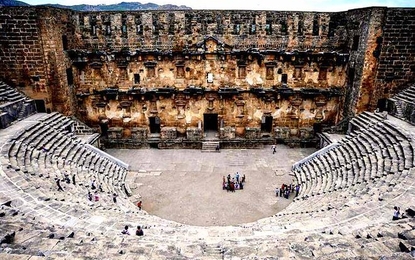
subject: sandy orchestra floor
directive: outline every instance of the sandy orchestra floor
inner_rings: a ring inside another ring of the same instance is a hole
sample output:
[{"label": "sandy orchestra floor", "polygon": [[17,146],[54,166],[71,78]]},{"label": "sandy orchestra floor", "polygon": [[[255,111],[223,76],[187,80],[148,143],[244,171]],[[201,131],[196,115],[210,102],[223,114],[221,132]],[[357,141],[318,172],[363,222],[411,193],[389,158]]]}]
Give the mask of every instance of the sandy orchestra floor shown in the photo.
[{"label": "sandy orchestra floor", "polygon": [[[277,145],[277,152],[273,154],[270,146],[260,149],[222,149],[220,153],[181,149],[175,150],[143,149],[136,150],[118,149],[111,149],[107,152],[129,164],[131,173],[127,178],[135,194],[134,198],[141,196],[143,203],[143,210],[163,218],[191,225],[206,226],[220,226],[246,223],[270,216],[285,208],[292,200],[293,196],[289,199],[275,196],[275,188],[280,187],[282,183],[288,184],[293,182],[293,176],[289,175],[292,164],[316,150],[312,148],[289,148],[283,145]],[[243,190],[238,190],[232,193],[222,189],[222,178],[230,173],[232,177],[237,173],[246,176],[246,182]]]}]

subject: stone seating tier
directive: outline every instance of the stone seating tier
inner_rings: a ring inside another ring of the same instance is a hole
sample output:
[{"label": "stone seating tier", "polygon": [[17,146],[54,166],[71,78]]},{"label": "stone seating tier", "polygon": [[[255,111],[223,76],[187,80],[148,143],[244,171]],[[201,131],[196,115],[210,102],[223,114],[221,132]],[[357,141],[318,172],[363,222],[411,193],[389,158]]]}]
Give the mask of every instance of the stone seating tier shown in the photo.
[{"label": "stone seating tier", "polygon": [[[388,122],[379,121],[383,118],[378,117],[374,122],[369,129],[365,129],[354,131],[341,140],[339,146],[322,154],[316,156],[304,164],[304,169],[297,168],[293,173],[297,178],[298,182],[304,185],[300,192],[301,197],[305,197],[323,194],[326,192],[347,188],[356,184],[369,182],[379,178],[383,178],[389,174],[397,174],[412,167],[413,155],[410,137],[402,131]],[[364,113],[364,117],[368,117],[372,118],[369,113]],[[354,121],[361,122],[359,119]]]},{"label": "stone seating tier", "polygon": [[[64,133],[57,130],[61,128],[56,121],[57,115],[49,115],[42,123],[29,127],[25,133],[19,132],[10,145],[8,153],[10,161],[10,165],[16,170],[27,174],[32,175],[36,172],[43,176],[49,176],[54,173],[58,178],[63,178],[64,174],[76,168],[77,175],[83,175],[87,176],[91,179],[101,180],[105,190],[118,193],[123,193],[125,185],[126,170],[90,150],[86,149],[81,142],[72,136],[68,136]],[[72,150],[79,154],[78,158],[64,157],[60,157],[61,151],[60,147],[65,143],[68,144]],[[48,123],[51,118],[54,118],[54,126],[58,126],[57,128],[51,127]],[[56,184],[52,181],[49,186],[56,188]],[[109,168],[112,172],[108,173]],[[59,120],[63,122],[68,120]],[[72,148],[78,147],[77,150]],[[105,180],[103,176],[107,177]]]},{"label": "stone seating tier", "polygon": [[[263,257],[332,259],[337,258],[379,258],[379,252],[388,257],[408,257],[409,253],[399,252],[400,241],[408,247],[414,246],[411,239],[404,240],[396,236],[396,232],[410,233],[409,224],[414,219],[406,219],[390,224],[391,209],[398,201],[402,208],[412,207],[414,194],[413,155],[412,143],[407,133],[399,134],[401,130],[383,122],[374,124],[371,128],[353,132],[340,142],[339,146],[318,155],[293,170],[298,181],[302,184],[299,197],[285,209],[274,216],[249,223],[227,227],[198,227],[181,224],[149,215],[144,211],[138,211],[126,195],[123,187],[128,170],[92,150],[81,141],[69,133],[63,133],[57,129],[67,128],[68,120],[56,118],[50,122],[61,121],[56,127],[50,127],[47,120],[19,132],[2,147],[2,162],[3,168],[0,172],[0,202],[12,201],[10,206],[3,205],[0,212],[5,212],[0,229],[2,234],[16,233],[14,243],[1,245],[0,255],[6,253],[54,258],[138,258],[164,258],[201,259]],[[100,203],[88,203],[86,196],[92,178],[103,184]],[[120,235],[120,231],[126,223],[133,229],[137,222],[144,226],[146,235],[141,238]],[[65,173],[76,174],[78,185],[62,183],[65,192],[57,192],[54,176],[63,178]],[[376,226],[383,231],[383,237],[372,238]],[[120,194],[117,204],[112,203],[112,192]],[[12,211],[18,212],[15,216]]]}]

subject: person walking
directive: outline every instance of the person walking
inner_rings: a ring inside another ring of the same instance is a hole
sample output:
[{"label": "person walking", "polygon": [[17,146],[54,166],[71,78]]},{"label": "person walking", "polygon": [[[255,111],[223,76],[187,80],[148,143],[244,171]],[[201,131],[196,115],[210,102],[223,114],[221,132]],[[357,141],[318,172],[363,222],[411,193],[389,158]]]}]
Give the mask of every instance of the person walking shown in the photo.
[{"label": "person walking", "polygon": [[64,191],[61,185],[61,181],[58,177],[56,181],[56,182],[58,189],[58,191]]},{"label": "person walking", "polygon": [[298,184],[295,186],[295,190],[296,194],[295,197],[297,197],[299,193],[300,188],[300,184]]}]

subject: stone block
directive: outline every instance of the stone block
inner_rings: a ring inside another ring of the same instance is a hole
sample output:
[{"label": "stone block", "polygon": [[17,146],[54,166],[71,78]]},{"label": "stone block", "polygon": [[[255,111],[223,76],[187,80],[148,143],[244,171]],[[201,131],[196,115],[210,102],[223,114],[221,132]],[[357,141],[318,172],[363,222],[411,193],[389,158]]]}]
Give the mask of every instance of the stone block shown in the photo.
[{"label": "stone block", "polygon": [[246,127],[245,130],[245,138],[248,139],[259,139],[261,136],[261,131],[259,127]]},{"label": "stone block", "polygon": [[227,127],[220,128],[219,133],[220,139],[234,139],[236,136],[236,131],[235,127],[225,126]]},{"label": "stone block", "polygon": [[193,127],[188,127],[186,130],[186,136],[187,140],[201,140],[203,136],[203,132],[201,128]]},{"label": "stone block", "polygon": [[290,137],[290,128],[286,127],[276,127],[275,126],[274,131],[275,138],[280,139],[289,139]]},{"label": "stone block", "polygon": [[176,127],[165,127],[161,128],[160,136],[162,140],[172,140],[177,139],[177,131]]},{"label": "stone block", "polygon": [[109,128],[107,132],[108,132],[108,138],[115,139],[121,139],[123,135],[123,128],[121,127],[113,127]]},{"label": "stone block", "polygon": [[314,133],[313,128],[300,128],[299,131],[299,135],[300,139],[309,139],[313,137],[314,135]]},{"label": "stone block", "polygon": [[131,130],[131,136],[130,134],[131,139],[142,140],[146,140],[147,138],[148,132],[147,128],[135,127],[134,126]]}]

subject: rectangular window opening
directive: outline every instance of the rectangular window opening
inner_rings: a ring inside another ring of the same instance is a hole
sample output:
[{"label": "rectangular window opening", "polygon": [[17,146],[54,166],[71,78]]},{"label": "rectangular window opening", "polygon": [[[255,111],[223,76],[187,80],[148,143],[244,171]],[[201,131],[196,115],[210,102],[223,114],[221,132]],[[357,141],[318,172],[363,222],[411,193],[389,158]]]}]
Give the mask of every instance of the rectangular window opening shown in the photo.
[{"label": "rectangular window opening", "polygon": [[238,77],[239,79],[243,79],[246,78],[246,67],[244,66],[239,66],[238,69]]},{"label": "rectangular window opening", "polygon": [[352,47],[352,51],[357,51],[359,46],[359,41],[360,37],[361,36],[357,35],[353,37]]},{"label": "rectangular window opening", "polygon": [[270,66],[267,66],[266,69],[266,79],[269,80],[273,80],[274,78],[274,67]]},{"label": "rectangular window opening", "polygon": [[73,85],[73,73],[72,68],[68,68],[67,70],[66,68],[67,82],[69,86],[72,85]]},{"label": "rectangular window opening", "polygon": [[281,83],[282,83],[286,84],[288,79],[288,78],[287,74],[282,74],[281,79]]},{"label": "rectangular window opening", "polygon": [[327,68],[320,68],[318,78],[318,80],[322,80],[323,81],[327,80]]},{"label": "rectangular window opening", "polygon": [[134,84],[140,84],[140,74],[134,74]]}]

